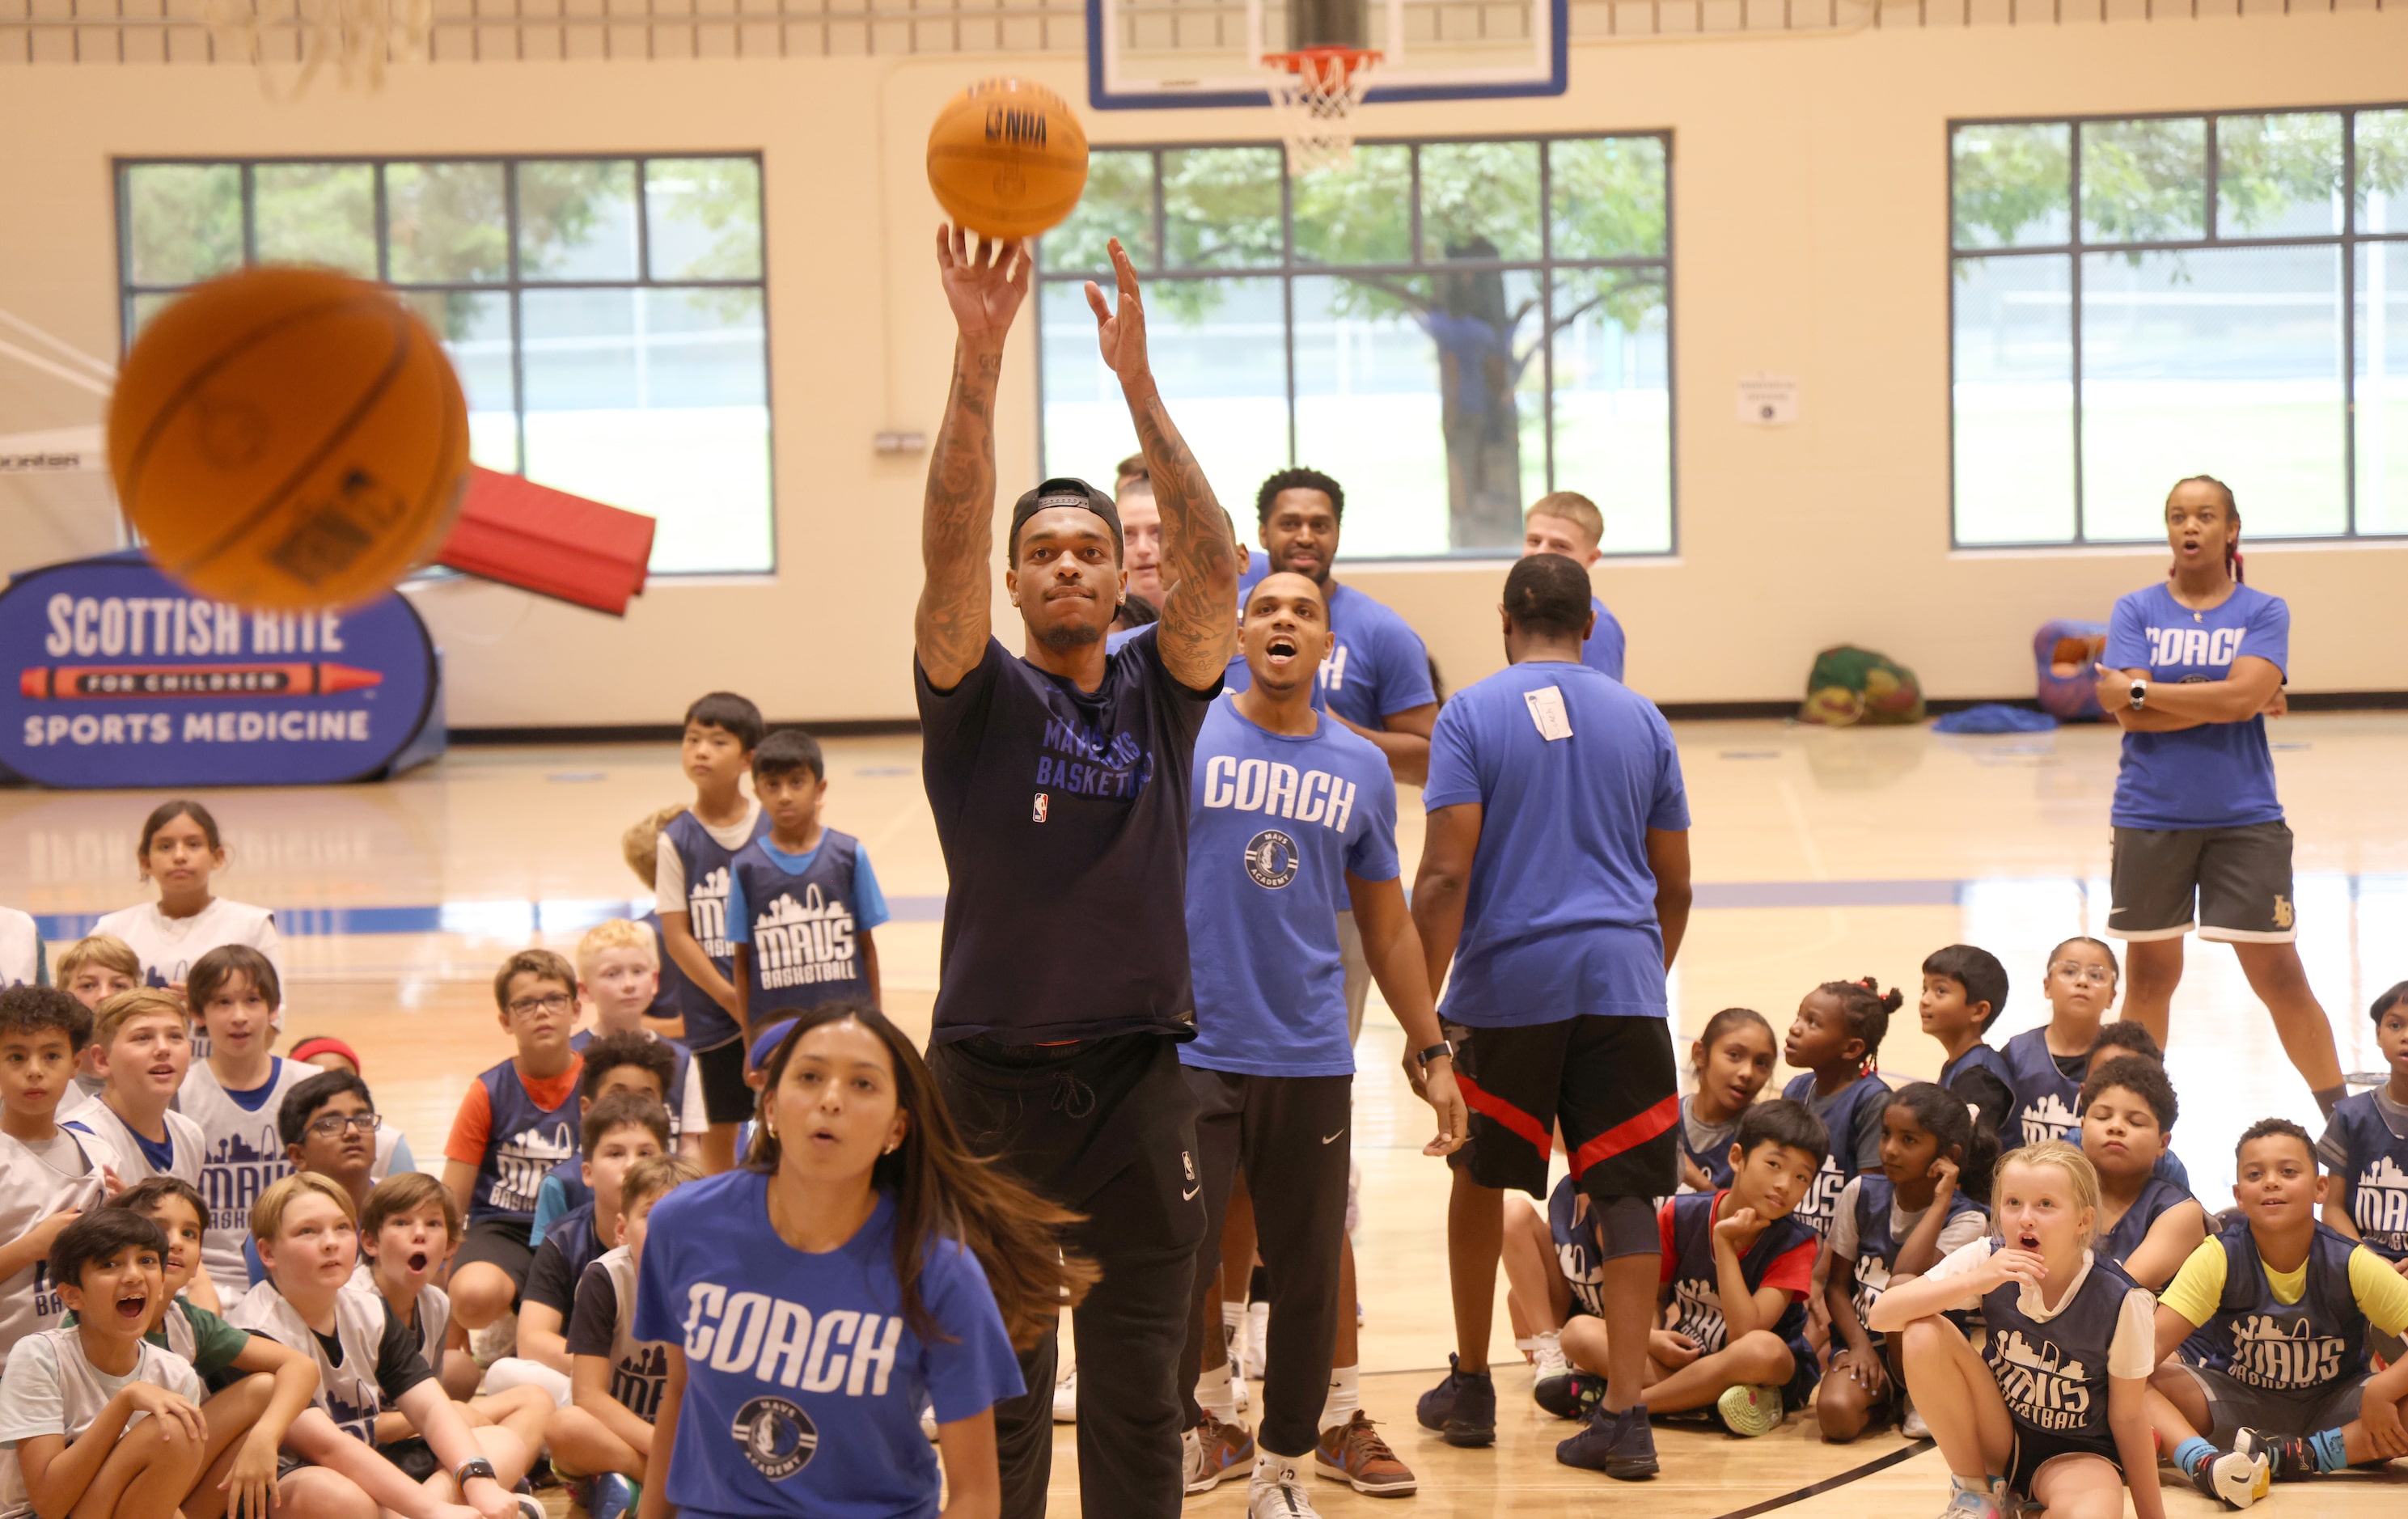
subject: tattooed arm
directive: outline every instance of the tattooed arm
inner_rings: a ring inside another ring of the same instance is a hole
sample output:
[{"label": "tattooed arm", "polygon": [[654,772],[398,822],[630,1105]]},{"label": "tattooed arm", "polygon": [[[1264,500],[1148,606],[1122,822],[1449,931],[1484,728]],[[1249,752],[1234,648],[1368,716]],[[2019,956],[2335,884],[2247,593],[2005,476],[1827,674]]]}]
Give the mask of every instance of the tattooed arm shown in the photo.
[{"label": "tattooed arm", "polygon": [[1109,245],[1117,279],[1117,310],[1107,305],[1097,285],[1089,281],[1085,292],[1096,318],[1101,356],[1121,380],[1161,513],[1164,537],[1164,580],[1174,584],[1164,604],[1156,635],[1159,655],[1171,676],[1192,690],[1205,690],[1222,679],[1236,644],[1239,562],[1226,516],[1201,469],[1170,418],[1154,383],[1148,358],[1143,309],[1136,274],[1125,251],[1116,238]]},{"label": "tattooed arm", "polygon": [[1031,263],[1021,243],[981,240],[973,247],[968,234],[957,227],[939,227],[937,243],[941,282],[959,328],[950,397],[929,468],[924,506],[923,536],[924,586],[915,615],[915,653],[929,683],[939,691],[952,690],[982,660],[991,634],[991,552],[996,478],[993,417],[1006,334],[1030,285]]}]

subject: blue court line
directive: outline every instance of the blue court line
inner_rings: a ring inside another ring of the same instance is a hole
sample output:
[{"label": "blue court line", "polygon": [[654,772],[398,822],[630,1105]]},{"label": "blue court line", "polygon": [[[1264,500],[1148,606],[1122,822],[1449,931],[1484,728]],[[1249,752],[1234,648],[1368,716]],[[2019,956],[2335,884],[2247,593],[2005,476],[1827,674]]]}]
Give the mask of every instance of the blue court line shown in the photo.
[{"label": "blue court line", "polygon": [[[461,901],[431,905],[279,908],[274,912],[280,935],[289,938],[366,936],[443,932],[480,938],[524,939],[539,934],[580,932],[609,918],[633,915],[650,907],[650,902],[609,898]],[[1708,882],[1697,885],[1693,906],[1697,910],[1948,907],[1959,905],[1974,881],[1967,880],[1871,880],[1868,881]],[[935,923],[942,920],[944,898],[939,896],[906,896],[888,898],[894,922]],[[99,913],[36,915],[38,930],[48,940],[74,939],[92,932]]]}]

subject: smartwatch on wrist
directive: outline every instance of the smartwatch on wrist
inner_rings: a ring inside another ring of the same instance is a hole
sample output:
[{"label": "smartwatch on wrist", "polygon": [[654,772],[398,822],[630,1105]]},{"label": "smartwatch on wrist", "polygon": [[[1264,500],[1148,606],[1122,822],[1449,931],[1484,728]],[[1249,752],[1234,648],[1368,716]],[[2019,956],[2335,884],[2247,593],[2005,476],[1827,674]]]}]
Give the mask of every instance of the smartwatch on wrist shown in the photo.
[{"label": "smartwatch on wrist", "polygon": [[2128,691],[2129,704],[2135,711],[2143,709],[2149,688],[2149,682],[2146,678],[2136,678],[2131,681]]},{"label": "smartwatch on wrist", "polygon": [[464,1489],[467,1482],[478,1478],[497,1481],[495,1469],[490,1461],[481,1455],[462,1463],[453,1472],[455,1483]]},{"label": "smartwatch on wrist", "polygon": [[1438,1043],[1416,1052],[1415,1056],[1418,1064],[1425,1069],[1433,1061],[1439,1058],[1452,1058],[1455,1053],[1455,1047],[1453,1041],[1443,1039]]}]

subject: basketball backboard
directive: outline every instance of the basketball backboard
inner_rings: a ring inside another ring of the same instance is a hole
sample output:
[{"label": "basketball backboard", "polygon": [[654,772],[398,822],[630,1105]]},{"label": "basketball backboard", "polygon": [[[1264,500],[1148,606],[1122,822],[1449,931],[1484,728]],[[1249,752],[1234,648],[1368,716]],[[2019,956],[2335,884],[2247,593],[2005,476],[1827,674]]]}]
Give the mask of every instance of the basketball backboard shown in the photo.
[{"label": "basketball backboard", "polygon": [[[1086,0],[1090,105],[1098,109],[1261,106],[1270,103],[1263,55],[1326,41],[1300,6],[1326,13],[1326,0]],[[1368,0],[1359,42],[1340,38],[1382,54],[1369,103],[1562,94],[1568,82],[1568,0]]]}]

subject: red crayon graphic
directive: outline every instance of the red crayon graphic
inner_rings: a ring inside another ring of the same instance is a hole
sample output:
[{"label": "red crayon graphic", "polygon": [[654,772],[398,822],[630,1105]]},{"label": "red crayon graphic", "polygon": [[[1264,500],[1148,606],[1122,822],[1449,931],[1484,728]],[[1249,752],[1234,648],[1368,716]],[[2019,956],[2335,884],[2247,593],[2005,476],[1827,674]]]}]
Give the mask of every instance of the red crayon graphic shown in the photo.
[{"label": "red crayon graphic", "polygon": [[26,698],[64,700],[160,697],[215,697],[254,695],[330,695],[377,686],[383,681],[382,673],[332,662],[179,666],[33,666],[21,671],[20,694]]}]

